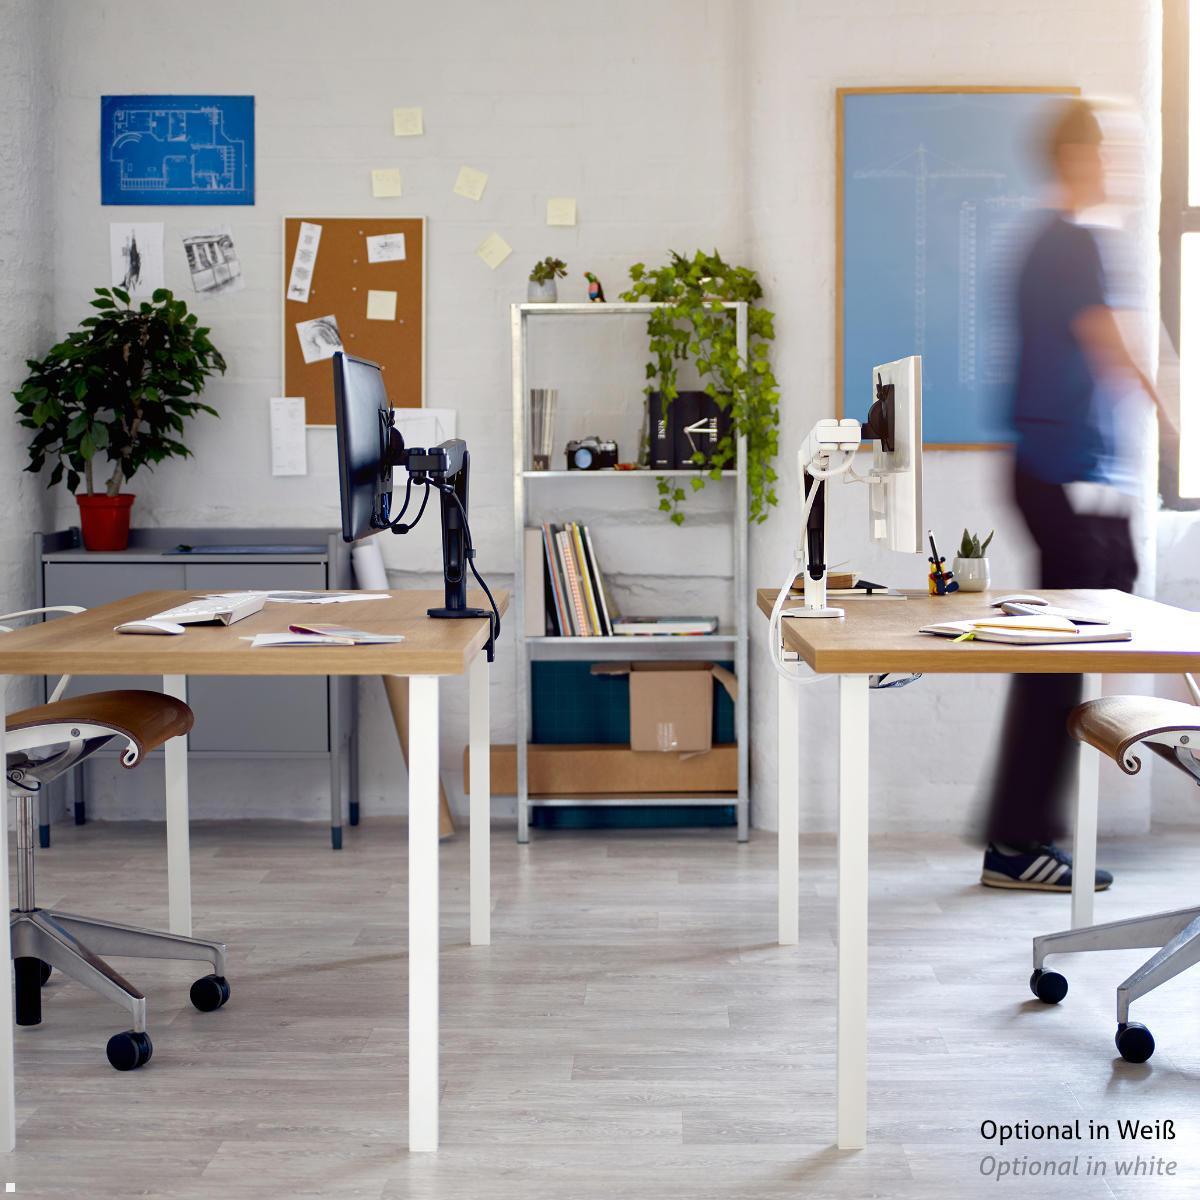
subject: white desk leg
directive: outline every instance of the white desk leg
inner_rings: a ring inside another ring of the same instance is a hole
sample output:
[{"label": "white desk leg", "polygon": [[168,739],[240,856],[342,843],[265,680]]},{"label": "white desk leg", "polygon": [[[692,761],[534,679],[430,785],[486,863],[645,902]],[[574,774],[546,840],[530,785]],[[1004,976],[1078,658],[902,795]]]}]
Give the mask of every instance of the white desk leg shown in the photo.
[{"label": "white desk leg", "polygon": [[837,1148],[858,1150],[866,1145],[867,1105],[867,994],[868,972],[868,832],[869,676],[847,675],[840,677],[838,885]]},{"label": "white desk leg", "polygon": [[778,813],[778,940],[781,945],[794,945],[799,943],[799,853],[800,753],[799,698],[801,684],[777,677]]},{"label": "white desk leg", "polygon": [[470,944],[475,945],[490,945],[490,739],[489,666],[485,652],[476,656],[469,670],[469,706],[470,818],[469,839],[470,861]]},{"label": "white desk leg", "polygon": [[409,680],[410,703],[408,857],[409,893],[409,1151],[434,1151],[438,1148],[439,1052],[439,752],[438,677],[416,675]]},{"label": "white desk leg", "polygon": [[[15,1147],[15,1104],[12,983],[6,967],[11,960],[11,945],[9,923],[4,921],[0,960],[6,969],[0,992],[0,1152],[11,1152]],[[2,792],[4,803],[0,818],[0,894],[4,899],[6,906],[11,907],[9,858],[9,819],[8,792],[6,784]],[[0,762],[5,762],[6,698],[8,678],[0,675]]]},{"label": "white desk leg", "polygon": [[[168,882],[168,922],[170,932],[190,937],[192,933],[188,778],[188,739],[186,735],[170,739],[165,745],[165,802]],[[187,703],[187,679],[182,675],[163,676],[163,693]]]},{"label": "white desk leg", "polygon": [[[1081,742],[1079,748],[1072,882],[1071,927],[1076,928],[1092,925],[1094,919],[1094,878],[1097,854],[1098,802],[1100,756],[1096,750]],[[1083,675],[1082,702],[1101,697],[1102,676],[1098,674]]]}]

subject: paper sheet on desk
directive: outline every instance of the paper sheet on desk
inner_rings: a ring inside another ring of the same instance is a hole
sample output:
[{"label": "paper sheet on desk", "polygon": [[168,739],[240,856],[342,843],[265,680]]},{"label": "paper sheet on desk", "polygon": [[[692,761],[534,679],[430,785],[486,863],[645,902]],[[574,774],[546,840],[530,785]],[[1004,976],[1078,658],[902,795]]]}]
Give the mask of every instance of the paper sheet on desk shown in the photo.
[{"label": "paper sheet on desk", "polygon": [[[238,594],[245,595],[262,596],[267,603],[282,603],[323,605],[383,599],[390,599],[390,593],[346,592],[278,591],[257,591]],[[225,598],[231,594],[223,593],[207,594],[205,598]]]}]

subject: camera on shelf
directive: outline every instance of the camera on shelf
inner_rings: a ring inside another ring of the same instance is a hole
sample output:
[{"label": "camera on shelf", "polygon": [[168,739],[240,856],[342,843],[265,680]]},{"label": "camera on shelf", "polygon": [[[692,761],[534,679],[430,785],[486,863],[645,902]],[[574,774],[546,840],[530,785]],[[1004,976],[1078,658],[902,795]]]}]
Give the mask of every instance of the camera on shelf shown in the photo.
[{"label": "camera on shelf", "polygon": [[618,447],[615,441],[590,436],[577,440],[570,440],[566,446],[567,468],[574,470],[596,470],[614,468],[618,465]]}]

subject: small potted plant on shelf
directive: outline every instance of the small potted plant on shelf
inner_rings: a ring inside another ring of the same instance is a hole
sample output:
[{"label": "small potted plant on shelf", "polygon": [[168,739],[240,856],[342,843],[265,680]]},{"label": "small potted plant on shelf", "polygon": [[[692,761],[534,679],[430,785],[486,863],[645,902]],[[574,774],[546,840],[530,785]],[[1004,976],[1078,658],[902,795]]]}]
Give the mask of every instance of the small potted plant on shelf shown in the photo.
[{"label": "small potted plant on shelf", "polygon": [[962,591],[984,591],[990,586],[990,565],[987,556],[987,551],[994,535],[993,529],[981,543],[978,534],[973,534],[964,528],[962,540],[954,562],[954,574]]},{"label": "small potted plant on shelf", "polygon": [[535,264],[529,276],[527,300],[532,303],[556,303],[558,299],[556,282],[557,278],[565,278],[567,273],[565,262],[553,256],[548,256]]},{"label": "small potted plant on shelf", "polygon": [[[47,484],[52,487],[64,479],[79,505],[83,542],[88,550],[121,550],[127,546],[133,494],[121,490],[141,467],[151,468],[165,458],[190,456],[189,448],[180,440],[186,420],[201,412],[216,416],[215,409],[197,399],[211,374],[225,371],[226,363],[186,304],[163,288],[134,306],[126,290],[98,288],[92,306],[98,310],[39,360],[28,360],[29,376],[14,394],[21,425],[33,431],[29,447],[29,471],[39,473],[49,459],[54,462]],[[97,486],[97,459],[108,474]]]}]

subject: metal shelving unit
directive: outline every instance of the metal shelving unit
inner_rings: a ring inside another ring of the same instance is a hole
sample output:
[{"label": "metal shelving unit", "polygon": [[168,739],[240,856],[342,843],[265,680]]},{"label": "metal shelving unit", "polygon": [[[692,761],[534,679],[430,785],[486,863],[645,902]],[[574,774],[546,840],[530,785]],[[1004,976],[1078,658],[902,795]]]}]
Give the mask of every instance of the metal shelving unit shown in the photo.
[{"label": "metal shelving unit", "polygon": [[[529,469],[528,436],[528,324],[529,320],[608,320],[647,315],[661,305],[650,303],[514,304],[511,311],[513,412],[514,546],[513,622],[517,655],[516,690],[517,840],[528,842],[530,807],[632,804],[658,805],[736,805],[738,841],[747,841],[749,809],[748,646],[749,607],[747,449],[744,435],[737,440],[736,469],[724,470],[718,488],[733,507],[730,585],[735,626],[703,637],[527,637],[524,628],[525,530],[529,521],[528,496],[530,486],[561,486],[553,481],[581,478],[579,471]],[[534,660],[667,658],[702,659],[727,655],[731,649],[743,699],[735,705],[735,733],[738,750],[737,795],[680,794],[610,797],[528,796],[527,747],[531,721],[531,664]],[[586,473],[587,481],[694,476],[691,470],[605,470]],[[727,303],[723,307],[735,313],[737,345],[743,359],[748,351],[748,315],[746,303]]]}]

